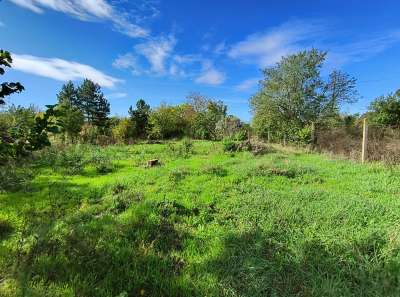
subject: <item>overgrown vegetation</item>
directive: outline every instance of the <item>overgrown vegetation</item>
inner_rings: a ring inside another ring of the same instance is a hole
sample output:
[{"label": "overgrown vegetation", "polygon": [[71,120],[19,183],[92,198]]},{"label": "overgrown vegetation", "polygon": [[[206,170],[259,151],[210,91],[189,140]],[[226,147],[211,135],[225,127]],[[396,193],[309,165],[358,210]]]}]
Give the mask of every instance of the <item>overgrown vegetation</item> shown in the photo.
[{"label": "overgrown vegetation", "polygon": [[[261,155],[255,156],[249,151],[235,151],[234,155],[224,152],[222,143],[192,141],[189,147],[193,153],[184,155],[171,153],[168,144],[139,144],[132,146],[110,146],[103,148],[89,145],[60,148],[36,156],[30,167],[34,172],[34,178],[28,181],[29,189],[5,189],[0,198],[0,296],[252,296],[399,296],[400,244],[397,224],[400,219],[400,209],[395,199],[400,181],[398,167],[389,169],[377,164],[364,166],[343,161],[333,161],[318,155],[276,147]],[[163,166],[146,169],[142,161],[155,158],[161,159]],[[102,164],[102,159],[112,163],[112,171],[99,170],[94,164]],[[174,147],[188,148],[187,142],[177,142]]]}]

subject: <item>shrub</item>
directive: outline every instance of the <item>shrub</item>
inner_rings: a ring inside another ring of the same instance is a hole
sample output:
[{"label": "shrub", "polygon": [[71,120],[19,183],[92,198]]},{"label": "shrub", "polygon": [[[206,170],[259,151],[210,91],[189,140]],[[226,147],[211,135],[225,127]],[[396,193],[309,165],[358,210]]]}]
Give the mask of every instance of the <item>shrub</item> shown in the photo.
[{"label": "shrub", "polygon": [[80,146],[73,146],[61,152],[57,162],[57,167],[67,174],[72,175],[77,175],[82,173],[84,169],[84,167],[86,163],[83,150],[82,150]]},{"label": "shrub", "polygon": [[127,119],[121,119],[118,123],[112,130],[113,139],[118,143],[128,143],[131,136],[133,132],[132,131],[133,129],[131,121]]},{"label": "shrub", "polygon": [[227,140],[229,139],[225,140],[224,140],[222,144],[223,146],[223,151],[226,152],[236,152],[238,148],[238,143],[232,140]]},{"label": "shrub", "polygon": [[13,163],[9,163],[0,167],[0,192],[16,191],[27,185],[27,184],[33,177],[33,172],[25,167],[25,169],[19,168]]},{"label": "shrub", "polygon": [[99,150],[96,150],[98,151],[93,152],[90,160],[90,164],[92,164],[95,168],[97,173],[100,174],[106,174],[113,171],[114,170],[114,166],[110,157],[104,154]]},{"label": "shrub", "polygon": [[179,168],[172,170],[169,175],[169,180],[175,183],[177,183],[183,179],[187,176],[190,175],[190,171],[188,169],[184,168]]},{"label": "shrub", "polygon": [[193,143],[190,139],[186,138],[182,141],[182,142],[179,147],[179,152],[181,156],[186,157],[187,157],[193,153]]}]

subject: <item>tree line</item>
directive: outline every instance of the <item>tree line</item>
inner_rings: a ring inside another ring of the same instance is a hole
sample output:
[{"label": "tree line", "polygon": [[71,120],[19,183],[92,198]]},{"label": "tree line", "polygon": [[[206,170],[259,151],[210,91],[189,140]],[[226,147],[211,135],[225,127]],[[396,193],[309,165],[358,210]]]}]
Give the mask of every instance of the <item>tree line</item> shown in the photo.
[{"label": "tree line", "polygon": [[[312,142],[313,127],[331,127],[353,125],[366,116],[370,122],[385,126],[400,128],[400,91],[373,99],[366,114],[342,114],[341,109],[344,104],[351,104],[357,101],[360,97],[356,87],[356,79],[341,71],[335,70],[325,76],[321,75],[327,53],[315,49],[303,51],[284,57],[276,65],[263,69],[263,78],[260,82],[258,91],[250,98],[250,104],[253,115],[251,126],[242,122],[239,118],[227,114],[227,106],[221,101],[206,97],[197,93],[190,94],[185,103],[174,105],[162,104],[152,109],[142,98],[138,100],[134,106],[130,106],[127,117],[110,117],[110,104],[97,83],[87,79],[77,86],[72,82],[65,83],[57,95],[57,102],[52,105],[46,105],[44,112],[32,106],[26,107],[12,105],[0,112],[0,161],[18,157],[52,144],[50,140],[66,143],[87,143],[96,144],[129,143],[144,140],[157,140],[186,137],[197,139],[216,140],[227,138],[238,140],[247,139],[250,130],[260,138],[267,138],[271,141],[284,139],[293,142],[306,144]],[[22,84],[18,82],[5,82],[0,85],[0,107],[5,105],[5,98],[11,94],[24,91]],[[5,69],[12,66],[12,58],[9,52],[0,50],[0,75],[5,74]]]},{"label": "tree line", "polygon": [[[209,98],[197,93],[193,93],[187,96],[186,102],[176,105],[162,104],[152,109],[142,98],[138,100],[135,105],[129,107],[127,117],[110,116],[110,104],[99,85],[86,78],[81,84],[76,85],[70,81],[64,84],[57,95],[57,102],[52,105],[46,105],[46,110],[40,110],[33,106],[25,107],[12,105],[0,112],[0,162],[4,162],[10,158],[15,159],[48,146],[53,142],[70,143],[88,143],[101,145],[119,143],[131,143],[144,140],[161,140],[175,138],[189,137],[195,139],[218,140],[228,137],[236,139],[246,139],[250,127],[235,116],[227,114],[227,107],[222,101]],[[13,93],[24,91],[23,86],[19,83],[3,83],[0,93],[0,105],[5,105],[5,97]],[[0,65],[11,67],[12,59],[9,53],[1,51]],[[2,67],[0,74],[5,74]]]}]

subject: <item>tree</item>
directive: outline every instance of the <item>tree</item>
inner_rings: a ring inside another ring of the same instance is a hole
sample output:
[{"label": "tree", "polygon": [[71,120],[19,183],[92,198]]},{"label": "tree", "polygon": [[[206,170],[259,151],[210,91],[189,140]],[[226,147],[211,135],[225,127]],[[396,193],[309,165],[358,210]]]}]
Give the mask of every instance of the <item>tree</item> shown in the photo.
[{"label": "tree", "polygon": [[369,111],[368,115],[371,122],[374,123],[383,125],[388,126],[396,127],[400,127],[400,89],[396,93],[385,96],[381,96],[377,98],[371,103],[369,107]]},{"label": "tree", "polygon": [[357,92],[355,88],[355,79],[339,71],[332,72],[326,82],[321,77],[320,72],[326,57],[326,53],[313,49],[308,51],[304,51],[285,57],[273,67],[267,68],[263,71],[264,77],[259,91],[251,99],[251,105],[254,116],[253,125],[260,136],[266,136],[270,130],[280,137],[284,136],[296,142],[300,133],[304,139],[304,131],[309,129],[312,122],[317,122],[323,124],[326,118],[338,116],[341,104],[348,102],[354,102],[357,98]]},{"label": "tree", "polygon": [[239,140],[243,140],[248,137],[248,133],[244,124],[240,119],[235,116],[231,115],[229,115],[220,120],[216,125],[216,131],[219,139],[227,138],[232,139]]},{"label": "tree", "polygon": [[81,110],[85,117],[88,123],[92,124],[99,127],[105,127],[107,124],[108,116],[110,112],[110,105],[101,90],[100,86],[89,79],[85,79],[81,86],[79,86],[77,90],[77,94],[76,103],[72,103],[76,106]]},{"label": "tree", "polygon": [[[5,97],[17,92],[21,92],[25,89],[24,88],[19,82],[13,83],[12,81],[11,83],[7,82],[4,82],[0,84],[0,105],[4,105],[5,103],[4,97],[5,99]],[[5,67],[11,67],[12,62],[12,58],[9,52],[8,51],[0,50],[0,75],[4,75],[5,71]]]},{"label": "tree", "polygon": [[71,140],[71,142],[75,142],[75,141],[83,127],[84,123],[84,116],[81,111],[77,107],[72,105],[70,101],[67,99],[63,100],[55,107],[56,111],[57,125],[61,126],[60,127],[60,132],[63,133],[65,140],[65,136]]},{"label": "tree", "polygon": [[132,125],[130,120],[125,118],[123,119],[119,119],[118,123],[116,123],[112,129],[112,135],[114,139],[117,143],[128,143],[132,134]]},{"label": "tree", "polygon": [[151,129],[149,135],[150,139],[165,139],[185,136],[185,134],[189,125],[185,117],[186,107],[185,105],[170,106],[165,104],[162,104],[150,114],[149,123]]},{"label": "tree", "polygon": [[141,138],[146,136],[148,129],[149,120],[150,112],[150,106],[142,99],[141,99],[137,101],[136,105],[136,109],[133,109],[131,105],[129,109],[130,120],[133,128],[132,131],[134,135],[132,135],[132,136]]},{"label": "tree", "polygon": [[343,72],[335,70],[329,75],[329,79],[324,88],[324,94],[325,101],[322,102],[322,107],[320,117],[322,118],[326,117],[330,117],[338,115],[340,111],[339,108],[343,103],[355,103],[359,97],[358,93],[356,89],[356,79]]},{"label": "tree", "polygon": [[57,96],[58,100],[58,103],[63,104],[61,103],[68,102],[73,105],[78,105],[77,98],[77,91],[72,81],[67,82],[69,83],[63,85],[61,90],[58,94]]},{"label": "tree", "polygon": [[221,101],[214,100],[197,93],[192,93],[187,97],[188,103],[192,108],[195,112],[195,116],[191,125],[192,130],[192,134],[195,138],[204,139],[217,139],[218,137],[216,130],[216,126],[218,122],[226,116],[227,110],[227,106]]}]

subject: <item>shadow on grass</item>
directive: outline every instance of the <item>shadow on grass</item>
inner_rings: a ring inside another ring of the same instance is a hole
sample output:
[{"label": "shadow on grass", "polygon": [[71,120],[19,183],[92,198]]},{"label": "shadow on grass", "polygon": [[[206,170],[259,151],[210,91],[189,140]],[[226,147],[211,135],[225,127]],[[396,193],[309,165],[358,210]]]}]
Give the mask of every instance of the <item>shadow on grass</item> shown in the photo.
[{"label": "shadow on grass", "polygon": [[[288,248],[287,241],[289,235],[274,231],[266,233],[257,228],[252,231],[240,234],[231,234],[224,239],[224,251],[215,259],[205,263],[205,269],[216,276],[223,291],[219,295],[236,296],[335,296],[400,296],[400,264],[385,257],[382,248],[384,242],[381,237],[367,238],[350,246],[326,246],[321,241],[315,240],[307,241],[293,250]],[[223,292],[231,292],[227,294]]]},{"label": "shadow on grass", "polygon": [[[188,236],[184,230],[177,229],[177,216],[191,215],[176,203],[164,205],[142,201],[131,201],[137,204],[127,210],[127,217],[123,219],[114,211],[113,196],[109,199],[102,199],[84,209],[80,208],[85,195],[78,194],[94,192],[86,185],[80,186],[65,182],[51,184],[48,205],[40,209],[33,207],[26,209],[23,213],[25,224],[18,234],[20,238],[15,249],[10,250],[8,264],[21,296],[55,296],[61,291],[67,291],[74,296],[195,296],[195,288],[181,278],[182,270],[186,263],[179,255],[183,240]],[[108,195],[122,195],[119,191]],[[96,195],[101,196],[104,192]]]}]

